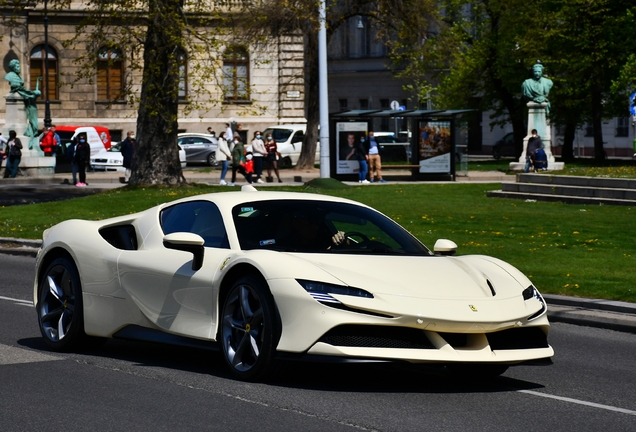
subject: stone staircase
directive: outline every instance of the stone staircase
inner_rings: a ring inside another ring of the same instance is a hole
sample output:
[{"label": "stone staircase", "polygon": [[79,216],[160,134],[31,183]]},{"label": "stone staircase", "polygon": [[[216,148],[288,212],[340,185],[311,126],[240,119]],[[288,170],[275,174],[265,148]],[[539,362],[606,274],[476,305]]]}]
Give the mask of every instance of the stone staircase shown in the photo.
[{"label": "stone staircase", "polygon": [[558,176],[546,174],[516,174],[516,182],[503,182],[501,190],[488,192],[486,196],[493,197],[558,202],[574,204],[599,204],[636,206],[636,179],[626,179],[568,176]]}]

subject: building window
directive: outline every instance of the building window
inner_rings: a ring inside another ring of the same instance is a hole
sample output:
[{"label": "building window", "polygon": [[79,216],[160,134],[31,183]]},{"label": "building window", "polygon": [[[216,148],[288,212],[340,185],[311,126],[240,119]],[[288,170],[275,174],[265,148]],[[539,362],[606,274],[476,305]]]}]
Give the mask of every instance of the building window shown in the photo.
[{"label": "building window", "polygon": [[561,125],[556,127],[556,135],[559,136],[563,136],[565,135],[566,127],[567,126]]},{"label": "building window", "polygon": [[249,100],[249,56],[246,48],[234,46],[226,49],[223,59],[223,81],[225,100],[232,101],[245,101]]},{"label": "building window", "polygon": [[591,123],[587,123],[585,127],[585,137],[593,137],[594,135],[594,128],[592,124]]},{"label": "building window", "polygon": [[43,77],[39,87],[43,97],[48,94],[49,100],[55,100],[59,99],[58,92],[58,70],[57,55],[54,49],[49,46],[47,55],[48,65],[48,82],[46,82],[45,71],[45,46],[42,44],[33,48],[30,55],[30,88],[35,89],[38,78]]},{"label": "building window", "polygon": [[111,101],[123,99],[123,63],[122,56],[119,50],[112,48],[105,48],[100,50],[98,55],[97,76],[97,99]]},{"label": "building window", "polygon": [[348,100],[346,99],[339,99],[339,109],[342,111],[347,111],[348,109]]},{"label": "building window", "polygon": [[369,109],[369,103],[368,99],[360,99],[359,102],[359,108],[364,110]]},{"label": "building window", "polygon": [[627,117],[619,117],[618,119],[617,117],[616,137],[628,137],[629,135],[629,118]]}]

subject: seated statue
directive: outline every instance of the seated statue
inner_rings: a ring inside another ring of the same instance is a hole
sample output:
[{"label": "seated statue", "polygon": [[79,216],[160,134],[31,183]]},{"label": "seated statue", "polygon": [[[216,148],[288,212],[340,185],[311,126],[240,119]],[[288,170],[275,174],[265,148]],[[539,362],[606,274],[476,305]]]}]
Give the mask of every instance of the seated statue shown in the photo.
[{"label": "seated statue", "polygon": [[10,83],[10,92],[19,94],[23,97],[25,105],[27,119],[27,128],[23,135],[33,138],[38,136],[38,117],[36,101],[37,97],[41,95],[39,88],[40,77],[36,84],[36,89],[32,91],[25,88],[23,79],[20,75],[20,62],[16,59],[12,59],[9,63],[10,72],[5,75],[4,79]]}]

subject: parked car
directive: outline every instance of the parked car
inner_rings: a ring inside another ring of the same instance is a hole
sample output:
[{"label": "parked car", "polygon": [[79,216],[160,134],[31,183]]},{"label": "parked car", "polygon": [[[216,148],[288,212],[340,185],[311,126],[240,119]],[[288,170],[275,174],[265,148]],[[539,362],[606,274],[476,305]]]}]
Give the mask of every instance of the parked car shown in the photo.
[{"label": "parked car", "polygon": [[178,136],[178,144],[185,150],[186,156],[186,161],[188,164],[199,163],[204,163],[213,166],[217,165],[215,153],[218,146],[218,142],[216,138],[208,134],[198,133],[180,133]]},{"label": "parked car", "polygon": [[[302,148],[302,144],[306,130],[306,124],[284,124],[267,127],[263,132],[264,137],[271,133],[278,146],[278,151],[281,155],[278,163],[280,167],[287,167],[297,164]],[[320,146],[318,143],[315,158],[315,163],[320,163]]]},{"label": "parked car", "polygon": [[[103,150],[96,154],[91,156],[90,163],[92,169],[96,171],[104,171],[125,172],[125,168],[123,166],[123,156],[120,150],[120,143],[116,143],[108,150]],[[186,154],[183,148],[179,145],[179,157],[182,169],[186,167]]]},{"label": "parked car", "polygon": [[61,145],[57,148],[55,156],[56,162],[55,173],[62,173],[71,172],[71,162],[66,156],[66,150],[74,138],[80,133],[86,133],[87,139],[91,149],[91,157],[102,151],[105,151],[111,148],[111,136],[108,128],[101,126],[73,126],[61,125],[56,127],[56,133],[60,136]]},{"label": "parked car", "polygon": [[265,378],[280,358],[393,362],[432,363],[478,377],[495,376],[518,364],[549,364],[554,352],[548,341],[550,327],[546,302],[528,277],[504,260],[482,255],[454,256],[457,246],[452,240],[438,239],[432,251],[390,218],[367,206],[348,199],[316,194],[262,191],[246,184],[241,191],[197,195],[162,204],[138,213],[102,220],[66,220],[45,231],[34,274],[34,304],[43,341],[51,350],[62,351],[84,349],[108,338],[142,340],[208,348],[219,347],[229,370],[237,379],[254,381]]},{"label": "parked car", "polygon": [[513,133],[508,133],[501,139],[496,142],[492,149],[492,154],[495,159],[499,159],[503,156],[513,157],[516,156],[516,152]]}]

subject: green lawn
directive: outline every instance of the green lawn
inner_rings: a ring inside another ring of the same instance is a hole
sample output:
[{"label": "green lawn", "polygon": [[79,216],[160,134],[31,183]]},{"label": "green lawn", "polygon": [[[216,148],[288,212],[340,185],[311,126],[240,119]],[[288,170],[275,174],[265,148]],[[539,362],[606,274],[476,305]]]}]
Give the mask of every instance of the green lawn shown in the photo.
[{"label": "green lawn", "polygon": [[[636,178],[636,160],[624,160],[612,159],[605,161],[601,166],[594,159],[576,159],[575,161],[566,163],[564,170],[546,172],[540,173],[543,175],[566,175],[577,176],[600,177],[625,178]],[[468,163],[468,171],[500,171],[512,175],[516,173],[509,171],[509,163],[517,160],[508,158],[506,159],[494,160],[472,161]]]},{"label": "green lawn", "polygon": [[[458,254],[485,254],[495,256],[510,262],[528,275],[542,292],[636,302],[636,208],[620,206],[570,205],[558,203],[529,202],[486,197],[486,191],[500,188],[500,184],[431,184],[385,185],[378,187],[357,187],[327,188],[339,184],[328,179],[321,188],[309,191],[345,197],[371,205],[396,220],[431,248],[437,238],[448,238],[459,244]],[[188,195],[237,189],[211,186],[194,186],[181,188],[122,188],[87,197],[65,201],[0,208],[0,237],[40,238],[43,230],[60,221],[72,218],[99,219],[140,211],[154,205]],[[299,191],[299,187],[281,188]]]}]

